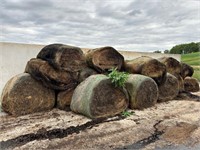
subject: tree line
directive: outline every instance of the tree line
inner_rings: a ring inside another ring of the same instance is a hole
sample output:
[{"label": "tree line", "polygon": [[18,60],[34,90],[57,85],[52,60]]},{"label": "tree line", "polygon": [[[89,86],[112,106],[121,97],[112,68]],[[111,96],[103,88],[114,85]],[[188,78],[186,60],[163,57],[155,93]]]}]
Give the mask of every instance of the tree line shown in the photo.
[{"label": "tree line", "polygon": [[[200,42],[195,42],[197,43],[193,42],[190,42],[192,43],[186,43],[173,46],[170,50],[164,50],[164,53],[177,54],[186,54],[195,52],[199,52],[200,50]],[[154,53],[161,53],[163,52],[159,50],[155,50],[157,51],[154,51]]]}]

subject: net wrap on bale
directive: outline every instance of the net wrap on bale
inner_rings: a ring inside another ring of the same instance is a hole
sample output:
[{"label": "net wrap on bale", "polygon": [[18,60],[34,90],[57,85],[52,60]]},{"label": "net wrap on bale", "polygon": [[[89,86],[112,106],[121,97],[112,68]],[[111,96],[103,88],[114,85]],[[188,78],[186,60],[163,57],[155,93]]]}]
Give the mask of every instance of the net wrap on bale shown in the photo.
[{"label": "net wrap on bale", "polygon": [[130,74],[126,83],[125,83],[127,91],[128,91],[130,98],[130,108],[133,109],[142,109],[150,107],[156,104],[156,103],[158,99],[158,89],[157,85],[155,81],[149,77],[143,75],[137,74]]},{"label": "net wrap on bale", "polygon": [[120,88],[116,87],[113,85],[108,77],[104,75],[92,75],[78,85],[73,94],[71,103],[70,107],[72,111],[82,114],[90,118],[101,118],[115,115],[121,112],[127,108],[128,104],[128,95],[125,89]]}]

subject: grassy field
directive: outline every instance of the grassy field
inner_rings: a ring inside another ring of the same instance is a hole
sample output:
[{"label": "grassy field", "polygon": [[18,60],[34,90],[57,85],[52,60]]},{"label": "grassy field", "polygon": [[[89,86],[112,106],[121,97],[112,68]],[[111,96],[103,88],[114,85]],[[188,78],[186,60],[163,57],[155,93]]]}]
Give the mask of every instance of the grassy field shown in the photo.
[{"label": "grassy field", "polygon": [[197,78],[200,82],[200,52],[195,52],[197,53],[185,54],[181,55],[181,61],[186,63],[190,65],[194,68],[194,72],[193,77]]}]

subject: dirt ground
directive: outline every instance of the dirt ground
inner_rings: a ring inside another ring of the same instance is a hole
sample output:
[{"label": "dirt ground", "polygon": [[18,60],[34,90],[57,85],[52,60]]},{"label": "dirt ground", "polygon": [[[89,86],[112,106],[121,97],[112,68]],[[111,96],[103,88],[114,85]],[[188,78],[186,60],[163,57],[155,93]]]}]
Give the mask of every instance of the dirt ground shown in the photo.
[{"label": "dirt ground", "polygon": [[[139,111],[140,110],[134,110],[134,114],[126,118],[125,118],[120,115],[105,119],[92,120],[80,115],[75,114],[70,111],[65,111],[54,109],[51,111],[32,114],[18,117],[14,117],[1,113],[0,118],[0,149],[13,149],[17,150],[22,149],[85,149],[127,149],[140,149],[147,150],[154,149],[158,150],[163,149],[200,149],[200,98],[196,96],[189,99],[185,96],[183,100],[174,100],[157,104],[153,107]],[[200,92],[194,94],[200,96]]]}]

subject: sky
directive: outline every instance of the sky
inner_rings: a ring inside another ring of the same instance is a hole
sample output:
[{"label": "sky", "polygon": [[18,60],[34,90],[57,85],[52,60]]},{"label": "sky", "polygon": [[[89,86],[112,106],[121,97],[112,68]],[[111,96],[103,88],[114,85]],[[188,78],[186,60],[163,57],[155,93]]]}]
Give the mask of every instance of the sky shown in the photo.
[{"label": "sky", "polygon": [[194,42],[200,42],[200,0],[1,0],[0,7],[0,28],[1,30],[0,41],[7,42],[38,44],[46,44],[59,43],[76,46],[84,48],[95,48],[105,46],[111,46],[119,50],[150,52],[158,50],[163,51],[167,49],[169,50],[174,46],[178,44]]}]

